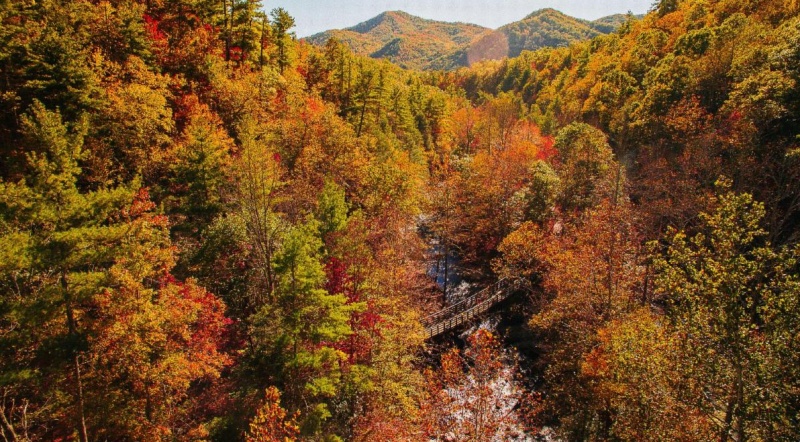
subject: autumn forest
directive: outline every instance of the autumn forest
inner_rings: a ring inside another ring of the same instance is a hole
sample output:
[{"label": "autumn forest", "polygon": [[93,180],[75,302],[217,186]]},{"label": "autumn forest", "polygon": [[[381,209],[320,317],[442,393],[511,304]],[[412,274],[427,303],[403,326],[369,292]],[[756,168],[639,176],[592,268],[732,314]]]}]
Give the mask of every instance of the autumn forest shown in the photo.
[{"label": "autumn forest", "polygon": [[[548,9],[493,34],[387,13],[373,20],[404,20],[411,37],[367,36],[389,49],[364,54],[353,50],[361,37],[348,30],[349,46],[336,38],[298,39],[291,14],[260,0],[0,0],[0,441],[325,441],[800,441],[800,3],[796,0],[659,0],[645,16],[619,16],[604,22],[578,22]],[[467,54],[509,38],[514,52],[474,60]],[[445,45],[452,57],[444,61],[433,43]]]}]

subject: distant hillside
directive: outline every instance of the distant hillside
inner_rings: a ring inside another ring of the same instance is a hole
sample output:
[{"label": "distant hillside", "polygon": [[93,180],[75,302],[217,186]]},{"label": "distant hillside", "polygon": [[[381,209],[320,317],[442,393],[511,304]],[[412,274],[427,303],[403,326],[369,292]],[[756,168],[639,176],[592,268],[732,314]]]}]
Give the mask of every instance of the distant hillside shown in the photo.
[{"label": "distant hillside", "polygon": [[491,30],[487,28],[473,24],[440,22],[421,18],[399,11],[388,11],[358,25],[342,30],[330,30],[309,37],[304,40],[316,45],[323,45],[333,36],[360,55],[368,55],[374,58],[385,58],[402,67],[413,69],[428,69],[430,61],[467,45]]},{"label": "distant hillside", "polygon": [[[630,16],[627,14],[616,14],[604,17],[591,22],[590,22],[592,27],[596,30],[603,33],[609,33],[613,32],[621,26]],[[639,19],[643,18],[645,15],[635,15],[634,18]]]},{"label": "distant hillside", "polygon": [[474,42],[439,60],[433,68],[442,69],[450,69],[473,64],[480,61],[518,56],[521,52],[527,50],[531,51],[547,47],[562,47],[578,41],[590,39],[600,35],[612,32],[623,22],[610,17],[602,18],[595,22],[578,19],[567,15],[553,9],[541,9],[519,21],[508,24],[482,36]]},{"label": "distant hillside", "polygon": [[372,19],[347,29],[326,31],[305,39],[313,44],[322,46],[333,36],[357,53],[375,58],[385,58],[405,68],[429,70],[433,69],[448,70],[470,65],[479,61],[518,56],[523,50],[535,50],[545,47],[559,47],[612,32],[628,18],[623,13],[591,21],[581,20],[552,9],[542,9],[531,14],[521,20],[494,30],[471,24],[442,22],[424,19],[399,11],[385,12]]},{"label": "distant hillside", "polygon": [[522,20],[501,27],[498,31],[507,36],[509,49],[507,55],[513,57],[517,56],[524,50],[534,50],[546,47],[555,47],[566,46],[575,41],[588,40],[604,33],[592,27],[590,22],[571,17],[553,9],[545,9],[534,12]]}]

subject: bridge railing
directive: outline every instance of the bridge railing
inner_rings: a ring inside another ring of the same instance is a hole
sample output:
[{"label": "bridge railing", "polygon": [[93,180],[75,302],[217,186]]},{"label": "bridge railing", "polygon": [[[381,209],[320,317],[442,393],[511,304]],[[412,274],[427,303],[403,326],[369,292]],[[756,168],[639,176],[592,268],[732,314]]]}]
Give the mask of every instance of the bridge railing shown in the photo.
[{"label": "bridge railing", "polygon": [[497,303],[505,299],[513,293],[527,285],[525,280],[504,278],[461,301],[426,317],[422,320],[429,338],[459,326],[471,320]]},{"label": "bridge railing", "polygon": [[491,296],[496,290],[498,286],[507,282],[507,279],[504,278],[491,285],[484,288],[468,296],[462,300],[446,307],[422,319],[422,323],[426,326],[440,322],[443,320],[470,309],[483,300]]}]

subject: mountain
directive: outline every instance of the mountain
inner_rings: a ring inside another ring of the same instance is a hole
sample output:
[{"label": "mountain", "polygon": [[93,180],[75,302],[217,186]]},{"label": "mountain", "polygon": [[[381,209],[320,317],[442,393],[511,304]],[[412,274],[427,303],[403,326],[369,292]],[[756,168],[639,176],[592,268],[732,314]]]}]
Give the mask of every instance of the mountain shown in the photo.
[{"label": "mountain", "polygon": [[572,42],[591,39],[604,33],[591,26],[590,22],[571,17],[553,9],[542,9],[529,15],[522,20],[504,26],[495,31],[504,35],[508,42],[508,56],[513,57],[517,56],[524,50],[534,50],[546,47],[554,47],[567,46]]},{"label": "mountain", "polygon": [[401,11],[388,11],[355,26],[341,30],[330,30],[310,36],[304,40],[319,46],[323,45],[332,37],[337,39],[359,54],[368,55],[374,58],[385,58],[402,67],[413,69],[427,69],[430,61],[467,45],[492,30],[474,24],[442,22],[420,18]]},{"label": "mountain", "polygon": [[619,14],[592,21],[581,20],[552,9],[541,9],[519,21],[511,23],[494,30],[471,24],[442,22],[424,19],[399,11],[385,12],[372,19],[346,29],[325,31],[306,38],[312,44],[323,46],[333,36],[358,54],[387,59],[405,68],[429,70],[449,70],[469,65],[485,60],[516,56],[525,50],[535,50],[546,47],[559,47],[612,32],[628,19],[626,15]]},{"label": "mountain", "polygon": [[450,69],[463,66],[468,66],[480,61],[515,57],[525,50],[531,51],[547,47],[558,47],[567,46],[575,41],[587,40],[612,31],[617,28],[604,22],[591,22],[572,17],[550,8],[537,11],[516,22],[505,25],[494,31],[485,34],[475,41],[438,61],[435,68],[442,69]]},{"label": "mountain", "polygon": [[[610,33],[615,31],[632,16],[628,14],[616,14],[600,18],[591,22],[591,26],[595,29],[603,33]],[[633,18],[640,19],[644,17],[644,15],[634,15]]]}]

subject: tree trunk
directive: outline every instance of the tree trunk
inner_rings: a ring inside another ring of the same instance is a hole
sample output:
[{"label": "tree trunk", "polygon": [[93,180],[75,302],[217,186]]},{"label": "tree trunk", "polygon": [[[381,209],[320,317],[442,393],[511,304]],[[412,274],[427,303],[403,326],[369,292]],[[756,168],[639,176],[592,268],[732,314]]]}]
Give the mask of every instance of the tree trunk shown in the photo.
[{"label": "tree trunk", "polygon": [[[230,61],[230,43],[229,18],[228,13],[227,0],[223,0],[223,9],[224,23],[223,27],[225,34],[225,60],[226,62]],[[230,17],[231,24],[232,26],[232,17]]]},{"label": "tree trunk", "polygon": [[260,43],[261,41],[260,50],[259,66],[263,71],[264,57],[264,48],[265,34],[265,30],[267,18],[266,14],[265,14],[262,19],[262,25]]},{"label": "tree trunk", "polygon": [[[80,355],[77,349],[73,349],[73,366],[76,383],[76,391],[77,411],[76,422],[81,442],[88,442],[88,435],[85,421],[84,402],[82,387],[82,378],[80,368]],[[65,303],[66,317],[69,337],[73,340],[77,338],[77,326],[74,314],[71,295],[69,294],[66,276],[62,271],[61,280],[61,285],[63,292]]]},{"label": "tree trunk", "polygon": [[357,138],[360,138],[362,129],[367,102],[366,97],[365,99],[361,110],[359,124],[357,130]]},{"label": "tree trunk", "polygon": [[78,408],[78,416],[79,434],[81,442],[88,442],[88,435],[85,421],[84,406],[84,401],[82,389],[82,380],[80,368],[80,356],[77,352],[73,357],[76,381]]}]

